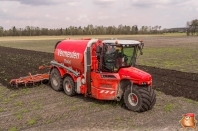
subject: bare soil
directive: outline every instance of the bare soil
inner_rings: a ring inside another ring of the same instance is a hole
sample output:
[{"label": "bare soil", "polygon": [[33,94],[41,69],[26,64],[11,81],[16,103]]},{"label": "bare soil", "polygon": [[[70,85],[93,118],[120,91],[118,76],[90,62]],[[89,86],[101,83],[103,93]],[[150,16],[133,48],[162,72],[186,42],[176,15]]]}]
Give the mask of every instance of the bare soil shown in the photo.
[{"label": "bare soil", "polygon": [[[46,64],[47,66],[52,59],[53,61],[53,54],[51,53],[40,52],[27,50],[10,48],[4,47],[0,47],[0,82],[4,85],[9,86],[9,83],[10,79],[17,78],[22,76],[26,76],[30,71],[32,74],[48,72],[48,70],[38,70],[38,66]],[[151,74],[153,78],[153,88],[166,94],[176,96],[181,96],[194,100],[198,100],[198,74],[194,73],[181,72],[179,71],[163,69],[152,67],[147,66],[137,65],[137,68],[139,68]]]},{"label": "bare soil", "polygon": [[157,96],[157,100],[156,104],[152,110],[142,113],[131,112],[121,107],[120,102],[108,101],[101,101],[90,98],[86,98],[81,95],[70,97],[66,96],[63,92],[56,92],[47,85],[43,85],[30,88],[21,88],[17,89],[11,88],[7,88],[9,84],[10,79],[26,76],[30,71],[32,74],[48,72],[48,70],[38,71],[38,65],[48,64],[54,58],[52,53],[39,52],[5,47],[0,47],[0,82],[3,86],[0,85],[0,131],[17,129],[30,131],[31,130],[83,130],[124,130],[165,130],[169,131],[174,130],[182,130],[179,121],[184,113],[192,112],[198,115],[198,74],[182,72],[139,65],[137,67],[149,73],[153,76],[153,88],[155,89]]}]

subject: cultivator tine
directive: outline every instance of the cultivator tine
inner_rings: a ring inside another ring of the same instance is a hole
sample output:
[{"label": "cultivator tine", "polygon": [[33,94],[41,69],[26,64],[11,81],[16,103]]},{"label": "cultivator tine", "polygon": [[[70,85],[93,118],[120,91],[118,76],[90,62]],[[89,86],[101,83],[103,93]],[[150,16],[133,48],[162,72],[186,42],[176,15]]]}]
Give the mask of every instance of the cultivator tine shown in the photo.
[{"label": "cultivator tine", "polygon": [[39,66],[39,70],[47,68],[51,68],[51,66],[47,66],[43,65],[41,66]]},{"label": "cultivator tine", "polygon": [[[28,76],[17,78],[19,79],[14,79],[10,80],[9,85],[10,83],[11,87],[15,87],[14,86],[17,88],[21,85],[26,87],[30,85],[32,86],[36,86],[38,84],[43,84],[43,81],[48,80],[49,80],[49,73],[39,74],[32,75],[31,73],[28,73]],[[39,66],[39,69],[49,68],[52,66]]]}]

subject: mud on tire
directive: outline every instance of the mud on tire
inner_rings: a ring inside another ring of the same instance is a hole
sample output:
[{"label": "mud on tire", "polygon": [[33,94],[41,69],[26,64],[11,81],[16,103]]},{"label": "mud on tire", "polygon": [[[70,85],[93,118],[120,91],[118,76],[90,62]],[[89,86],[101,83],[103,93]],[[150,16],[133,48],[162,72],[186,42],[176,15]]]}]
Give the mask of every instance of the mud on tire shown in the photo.
[{"label": "mud on tire", "polygon": [[62,89],[63,81],[59,72],[57,68],[53,68],[50,73],[50,84],[53,90],[54,89],[56,91],[61,91]]},{"label": "mud on tire", "polygon": [[75,89],[75,85],[73,80],[70,76],[66,76],[63,81],[63,87],[64,91],[66,94],[66,95],[70,96],[74,96],[76,94]]},{"label": "mud on tire", "polygon": [[130,84],[126,89],[124,93],[123,99],[124,97],[124,103],[127,109],[128,108],[130,110],[137,112],[142,112],[152,109],[152,108],[155,104],[156,100],[156,95],[153,89],[149,87],[146,86],[142,87],[134,85],[133,84],[132,91],[131,93],[131,89]]}]

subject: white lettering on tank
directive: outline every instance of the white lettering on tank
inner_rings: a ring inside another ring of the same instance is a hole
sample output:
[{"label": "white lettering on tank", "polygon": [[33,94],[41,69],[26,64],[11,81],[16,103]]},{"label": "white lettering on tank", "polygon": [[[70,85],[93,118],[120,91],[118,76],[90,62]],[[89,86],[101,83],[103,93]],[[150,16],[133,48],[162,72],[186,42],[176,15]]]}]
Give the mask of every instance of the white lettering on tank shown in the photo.
[{"label": "white lettering on tank", "polygon": [[67,51],[63,51],[60,49],[58,49],[58,56],[61,56],[75,59],[79,59],[80,55],[80,54],[74,51],[73,52]]},{"label": "white lettering on tank", "polygon": [[64,59],[64,63],[67,64],[71,64],[71,60]]}]

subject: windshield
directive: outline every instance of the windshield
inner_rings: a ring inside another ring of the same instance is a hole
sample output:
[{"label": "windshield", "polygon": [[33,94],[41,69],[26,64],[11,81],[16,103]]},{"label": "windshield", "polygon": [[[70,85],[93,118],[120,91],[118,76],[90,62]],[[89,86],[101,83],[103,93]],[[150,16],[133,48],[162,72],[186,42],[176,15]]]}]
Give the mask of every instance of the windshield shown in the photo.
[{"label": "windshield", "polygon": [[115,72],[121,67],[127,67],[132,66],[134,65],[136,52],[135,51],[135,46],[123,46],[117,45],[119,46],[111,45],[105,45],[103,54],[104,54],[103,57],[104,57],[103,66],[105,70]]},{"label": "windshield", "polygon": [[124,47],[123,50],[123,54],[125,61],[124,62],[126,66],[131,66],[133,63],[134,51],[134,47]]}]

